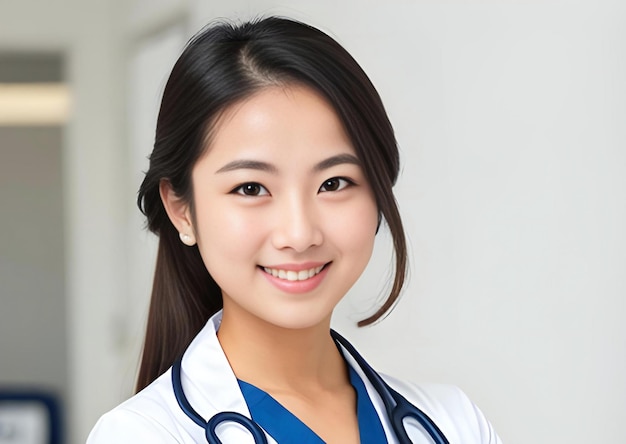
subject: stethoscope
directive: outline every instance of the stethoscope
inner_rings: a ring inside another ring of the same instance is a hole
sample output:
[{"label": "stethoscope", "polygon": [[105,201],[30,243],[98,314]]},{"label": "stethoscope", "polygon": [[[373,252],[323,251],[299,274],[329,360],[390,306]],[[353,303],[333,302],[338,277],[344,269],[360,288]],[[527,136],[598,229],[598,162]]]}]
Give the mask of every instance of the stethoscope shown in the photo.
[{"label": "stethoscope", "polygon": [[[447,439],[436,425],[427,415],[388,385],[382,378],[364,359],[349,342],[335,331],[331,329],[331,335],[337,344],[343,346],[357,363],[382,400],[393,430],[400,444],[412,444],[403,422],[406,418],[413,418],[422,426],[436,444],[450,444]],[[253,437],[255,444],[267,444],[267,439],[264,431],[256,422],[239,413],[230,411],[217,413],[209,421],[205,421],[192,407],[183,391],[181,377],[182,355],[172,366],[172,381],[174,393],[179,406],[186,415],[198,425],[205,429],[205,436],[209,444],[223,444],[216,434],[216,427],[226,422],[235,422],[247,429]]]}]

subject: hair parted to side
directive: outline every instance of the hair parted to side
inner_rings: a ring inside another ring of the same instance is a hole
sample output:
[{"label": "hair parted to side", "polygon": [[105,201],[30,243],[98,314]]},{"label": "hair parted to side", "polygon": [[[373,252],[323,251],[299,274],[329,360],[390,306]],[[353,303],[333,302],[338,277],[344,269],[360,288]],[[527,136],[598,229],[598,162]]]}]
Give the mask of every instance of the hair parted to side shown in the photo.
[{"label": "hair parted to side", "polygon": [[137,204],[147,218],[147,227],[160,238],[144,348],[136,388],[141,390],[169,368],[211,316],[222,307],[221,291],[205,267],[197,247],[189,247],[180,242],[178,234],[167,215],[159,194],[160,181],[168,181],[175,193],[189,204],[193,215],[192,169],[209,144],[212,126],[227,108],[267,86],[297,84],[307,86],[327,99],[341,120],[360,160],[366,177],[373,191],[380,214],[384,217],[393,239],[395,255],[395,275],[389,296],[374,314],[359,322],[359,326],[371,324],[388,313],[398,298],[404,283],[407,265],[406,241],[401,220],[392,189],[399,172],[399,155],[393,130],[379,95],[365,73],[345,49],[329,36],[314,27],[285,18],[270,17],[237,25],[223,22],[207,27],[190,40],[173,68],[164,90],[149,167],[138,193]]}]

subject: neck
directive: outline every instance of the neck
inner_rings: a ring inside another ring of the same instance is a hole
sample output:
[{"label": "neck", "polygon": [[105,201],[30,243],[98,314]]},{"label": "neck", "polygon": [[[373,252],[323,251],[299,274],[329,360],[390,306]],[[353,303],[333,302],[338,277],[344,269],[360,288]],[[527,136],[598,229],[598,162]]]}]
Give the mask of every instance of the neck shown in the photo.
[{"label": "neck", "polygon": [[235,317],[230,310],[225,309],[218,336],[221,345],[235,374],[238,378],[265,390],[296,390],[300,387],[310,387],[331,388],[345,384],[348,378],[345,363],[330,334],[330,317],[322,322],[311,327],[299,329],[288,329],[271,324],[248,313],[242,317],[239,311]]}]

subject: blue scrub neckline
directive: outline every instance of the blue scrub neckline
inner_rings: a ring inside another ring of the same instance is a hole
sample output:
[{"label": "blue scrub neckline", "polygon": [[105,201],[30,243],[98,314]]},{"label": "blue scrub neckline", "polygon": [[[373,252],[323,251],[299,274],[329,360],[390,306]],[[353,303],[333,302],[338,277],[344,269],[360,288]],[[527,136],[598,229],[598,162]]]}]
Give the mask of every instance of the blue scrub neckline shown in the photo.
[{"label": "blue scrub neckline", "polygon": [[[237,379],[239,386],[250,411],[253,420],[280,444],[323,444],[324,442],[316,433],[269,394],[257,387],[247,382]],[[357,397],[357,415],[361,444],[379,444],[387,442],[383,427],[379,417],[367,392],[365,385],[360,377],[354,369],[348,365],[350,382],[354,389]]]}]

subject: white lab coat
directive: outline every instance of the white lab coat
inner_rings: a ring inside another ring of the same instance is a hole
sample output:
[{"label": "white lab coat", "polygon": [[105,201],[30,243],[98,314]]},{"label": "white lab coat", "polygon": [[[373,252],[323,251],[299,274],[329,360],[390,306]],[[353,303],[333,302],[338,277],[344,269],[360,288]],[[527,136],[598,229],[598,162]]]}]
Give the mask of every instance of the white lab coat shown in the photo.
[{"label": "white lab coat", "polygon": [[[87,439],[87,444],[164,443],[206,443],[205,430],[196,424],[179,408],[173,392],[170,369],[139,393],[101,417]],[[228,363],[216,335],[221,319],[221,311],[211,318],[192,342],[183,357],[181,376],[183,389],[191,405],[206,421],[221,411],[234,411],[250,417],[246,403],[240,391],[237,380]],[[383,375],[387,383],[428,415],[442,431],[451,444],[502,444],[490,424],[479,410],[459,388],[446,385],[414,385]],[[382,423],[389,443],[396,443],[380,397],[349,354],[345,352],[346,359],[361,377]],[[223,443],[254,444],[249,432],[234,422],[218,426],[218,435]],[[405,421],[408,433],[413,443],[433,443],[417,422]],[[268,443],[277,443],[268,434]]]}]

